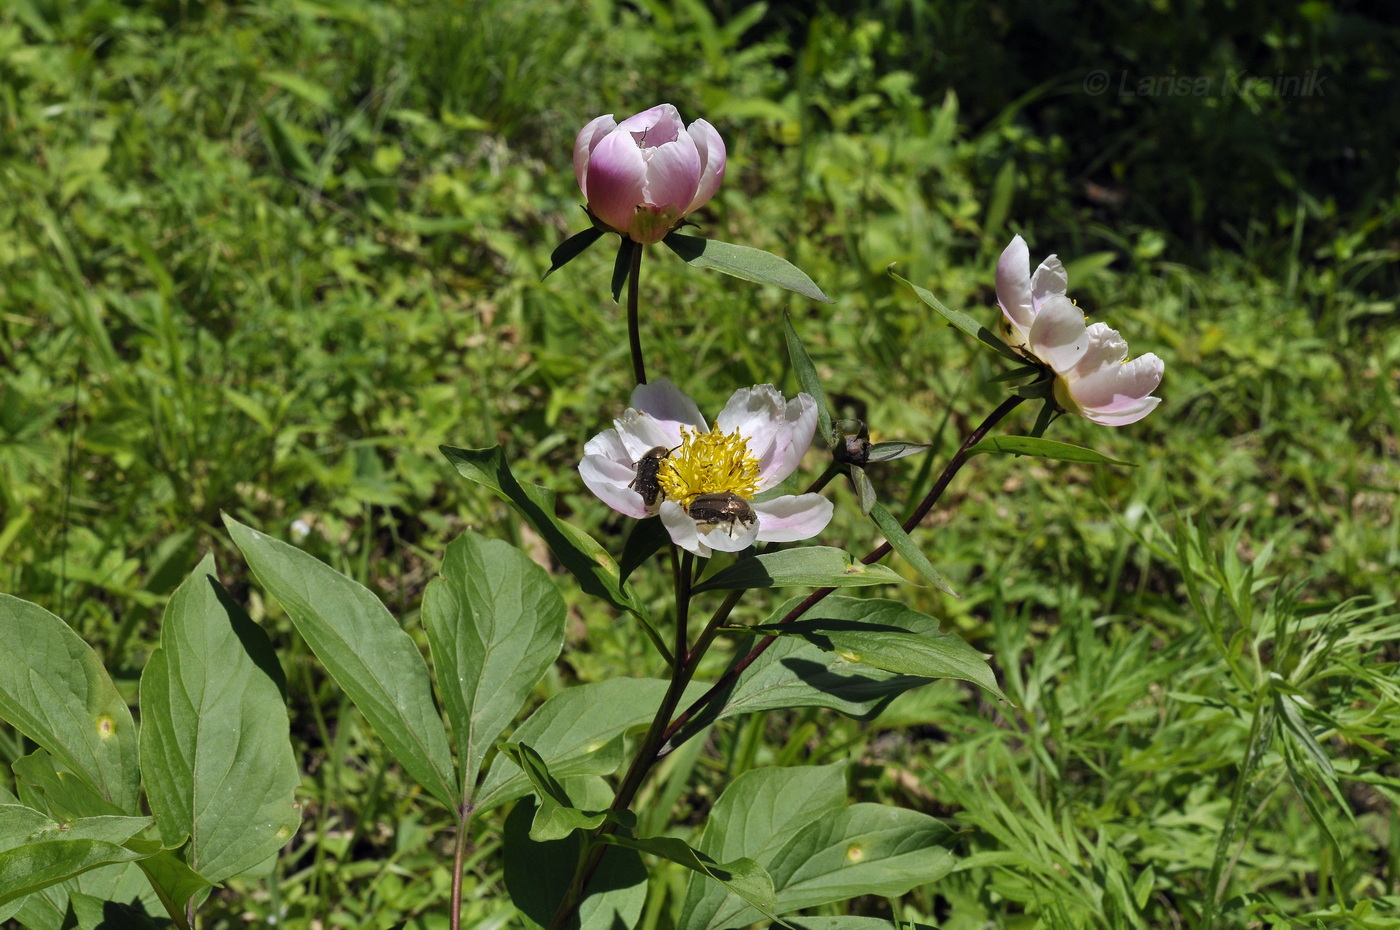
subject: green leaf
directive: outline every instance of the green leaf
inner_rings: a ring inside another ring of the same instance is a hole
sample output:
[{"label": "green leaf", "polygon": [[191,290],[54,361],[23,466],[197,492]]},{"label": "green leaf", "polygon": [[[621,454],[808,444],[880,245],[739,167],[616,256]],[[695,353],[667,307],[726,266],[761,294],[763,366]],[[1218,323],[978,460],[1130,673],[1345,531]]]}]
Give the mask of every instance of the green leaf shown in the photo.
[{"label": "green leaf", "polygon": [[106,798],[126,813],[138,811],[139,780],[137,730],[129,710],[97,656],[61,619],[34,604],[0,593],[0,625],[7,648],[0,649],[0,717],[52,754]]},{"label": "green leaf", "polygon": [[551,266],[544,274],[541,280],[548,278],[551,274],[575,258],[599,239],[605,231],[596,227],[591,227],[573,235],[554,249],[551,255]]},{"label": "green leaf", "polygon": [[521,485],[511,473],[500,446],[476,450],[441,446],[441,451],[462,475],[489,488],[513,506],[517,511],[545,541],[561,564],[575,576],[585,592],[605,600],[618,609],[644,616],[645,612],[630,593],[625,593],[617,564],[603,547],[588,534],[555,516],[555,495],[553,491],[534,485]]},{"label": "green leaf", "polygon": [[[529,830],[535,817],[535,798],[529,798],[514,807],[505,822],[503,863],[506,888],[517,908],[535,925],[547,927],[569,884],[582,852],[584,839],[577,832],[561,840],[538,842],[529,838]],[[638,926],[646,896],[647,872],[637,852],[617,847],[607,849],[579,909],[579,930],[614,930]],[[606,805],[606,787],[602,786],[597,795],[581,797],[580,803]]]},{"label": "green leaf", "polygon": [[[623,760],[621,738],[625,733],[650,723],[668,687],[666,680],[618,678],[571,687],[550,697],[511,734],[511,742],[527,743],[537,752],[557,779],[577,775],[602,775],[614,772]],[[531,789],[526,775],[504,754],[495,757],[477,794],[478,814],[525,794]],[[695,700],[704,691],[702,686],[693,684],[687,691],[684,700]]]},{"label": "green leaf", "polygon": [[931,925],[907,921],[894,922],[880,918],[849,916],[837,916],[835,917],[799,917],[789,919],[788,924],[794,930],[939,930]]},{"label": "green leaf", "polygon": [[[891,673],[849,660],[798,637],[783,637],[773,644],[741,674],[727,696],[713,704],[709,712],[696,719],[680,734],[679,743],[715,720],[746,713],[801,707],[826,707],[860,720],[873,719],[896,695],[927,683],[926,678]],[[940,634],[937,619],[892,600],[835,596],[821,601],[820,612],[827,618],[871,622],[923,636]],[[795,598],[773,611],[773,622],[784,616],[801,600]],[[747,640],[735,648],[736,657],[747,653]]]},{"label": "green leaf", "polygon": [[868,516],[875,506],[878,500],[876,491],[864,468],[851,465],[849,473],[851,482],[857,496],[860,512],[864,515]]},{"label": "green leaf", "polygon": [[434,797],[452,809],[459,803],[453,766],[446,730],[432,697],[427,667],[417,646],[371,592],[301,550],[246,527],[226,515],[223,521],[261,585],[279,601],[304,639],[374,729],[392,757]]},{"label": "green leaf", "polygon": [[681,839],[669,837],[633,838],[615,834],[601,836],[604,842],[637,850],[677,863],[714,881],[745,901],[753,908],[769,918],[777,918],[773,912],[776,905],[773,883],[767,872],[752,859],[742,857],[729,862],[719,863],[707,855],[692,848]]},{"label": "green leaf", "polygon": [[893,279],[907,287],[926,304],[933,309],[949,323],[1020,366],[1024,365],[1025,359],[1013,351],[1000,337],[966,313],[948,308],[929,291],[914,284],[893,271],[893,265],[886,271]]},{"label": "green leaf", "polygon": [[951,872],[955,861],[947,846],[953,842],[953,831],[933,817],[908,809],[865,803],[827,812],[794,835],[767,865],[778,892],[779,913],[841,901],[860,895],[899,896],[920,885],[932,882]]},{"label": "green leaf", "polygon": [[191,869],[173,850],[163,850],[155,855],[142,859],[136,863],[149,885],[169,912],[183,912],[190,899],[211,887],[211,882]]},{"label": "green leaf", "polygon": [[881,462],[894,460],[926,452],[933,448],[932,444],[897,441],[885,441],[872,444],[869,449],[868,462]]},{"label": "green leaf", "polygon": [[24,803],[47,812],[51,817],[61,820],[69,820],[81,817],[124,814],[125,810],[104,797],[84,779],[72,773],[43,748],[15,761],[12,766],[17,780],[17,788]]},{"label": "green leaf", "polygon": [[639,567],[664,546],[670,540],[669,533],[660,519],[642,519],[635,521],[625,543],[620,562],[620,577],[623,582]]},{"label": "green leaf", "polygon": [[955,597],[960,597],[942,576],[904,530],[900,522],[882,505],[877,502],[871,507],[869,515],[889,543],[892,549],[907,561],[924,579],[945,592]]},{"label": "green leaf", "polygon": [[790,314],[784,313],[784,327],[787,346],[795,374],[802,390],[814,398],[818,416],[818,435],[834,448],[839,439],[833,424],[828,404],[814,365],[800,340],[792,323]]},{"label": "green leaf", "polygon": [[862,564],[857,558],[840,548],[809,546],[766,553],[742,559],[726,568],[693,589],[695,593],[710,590],[750,589],[789,586],[822,587],[858,587],[882,584],[909,583],[902,576],[885,566]]},{"label": "green leaf", "polygon": [[208,554],[169,600],[161,629],[160,644],[152,653],[141,678],[141,766],[150,807],[166,845],[178,846],[188,837],[183,854],[190,867],[212,884],[256,866],[283,847],[301,823],[294,795],[301,778],[291,743],[283,673],[269,639],[218,582],[213,557]]},{"label": "green leaf", "polygon": [[[829,812],[840,811],[846,802],[846,764],[840,763],[834,765],[752,769],[736,777],[717,799],[705,821],[705,828],[697,847],[715,860],[751,859],[761,863],[775,856],[800,831]],[[759,914],[728,889],[694,875],[689,883],[677,926],[705,930],[745,925],[758,919]]]},{"label": "green leaf", "polygon": [[837,653],[851,662],[869,665],[892,672],[932,679],[951,678],[969,681],[1004,699],[985,657],[955,634],[916,634],[885,624],[845,619],[829,619],[824,617],[797,621],[783,625],[754,626],[754,631],[774,635],[799,636],[824,650]]},{"label": "green leaf", "polygon": [[1123,465],[1136,468],[1135,463],[1114,459],[1089,449],[1062,442],[1027,436],[998,436],[982,440],[968,450],[968,457],[980,454],[1003,453],[1017,455],[1024,455],[1077,463]]},{"label": "green leaf", "polygon": [[514,546],[467,531],[448,546],[438,578],[429,583],[423,599],[422,614],[432,652],[443,702],[455,733],[463,797],[468,797],[487,750],[518,714],[527,697],[558,656],[563,646],[566,608],[562,597],[547,573]]},{"label": "green leaf", "polygon": [[826,303],[833,303],[805,273],[784,259],[759,249],[672,232],[662,241],[692,267],[712,269],[731,276],[757,283],[775,285]]},{"label": "green leaf", "polygon": [[0,804],[0,906],[98,867],[139,859],[160,849],[157,843],[150,852],[139,852],[123,846],[153,822],[148,817],[104,816],[83,818],[61,823],[36,810],[20,805]]}]

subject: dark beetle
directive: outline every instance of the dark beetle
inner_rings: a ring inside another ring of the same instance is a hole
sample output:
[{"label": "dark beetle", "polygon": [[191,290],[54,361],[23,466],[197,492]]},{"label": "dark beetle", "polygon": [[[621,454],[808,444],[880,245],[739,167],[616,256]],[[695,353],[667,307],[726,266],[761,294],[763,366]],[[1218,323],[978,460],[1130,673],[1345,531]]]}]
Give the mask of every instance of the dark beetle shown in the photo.
[{"label": "dark beetle", "polygon": [[647,451],[635,464],[635,476],[628,486],[639,494],[648,510],[653,509],[664,493],[659,483],[658,476],[663,463],[670,453],[669,448],[658,446]]},{"label": "dark beetle", "polygon": [[702,494],[695,498],[688,509],[689,515],[699,524],[715,525],[728,524],[727,534],[732,537],[735,525],[751,526],[756,520],[756,514],[747,500],[732,493],[722,492]]}]

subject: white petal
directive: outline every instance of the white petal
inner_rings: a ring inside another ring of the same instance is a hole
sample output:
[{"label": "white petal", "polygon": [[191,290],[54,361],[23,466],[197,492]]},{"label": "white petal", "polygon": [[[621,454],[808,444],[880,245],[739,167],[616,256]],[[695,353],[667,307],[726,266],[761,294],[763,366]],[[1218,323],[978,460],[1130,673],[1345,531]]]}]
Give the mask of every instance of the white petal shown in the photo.
[{"label": "white petal", "polygon": [[1030,351],[1058,373],[1063,373],[1071,369],[1087,351],[1089,343],[1084,315],[1070,300],[1062,296],[1055,295],[1048,298],[1037,314],[1030,330]]},{"label": "white petal", "polygon": [[703,432],[708,430],[705,420],[694,401],[669,380],[663,377],[636,387],[631,395],[631,406],[661,422],[687,426]]},{"label": "white petal", "polygon": [[1075,403],[1084,410],[1092,410],[1105,414],[1112,414],[1133,407],[1156,390],[1164,373],[1164,362],[1154,354],[1149,353],[1136,359],[1102,367],[1082,377],[1068,379],[1068,390]]},{"label": "white petal", "polygon": [[716,426],[726,433],[736,431],[750,442],[750,451],[756,452],[755,443],[771,444],[776,425],[785,418],[786,403],[780,391],[770,383],[735,390],[716,419]]},{"label": "white petal", "polygon": [[1050,295],[1065,296],[1067,289],[1067,275],[1063,266],[1056,255],[1051,255],[1037,268],[1030,280],[1030,288],[1033,307],[1038,309]]},{"label": "white petal", "polygon": [[708,558],[711,554],[710,547],[701,540],[695,521],[691,518],[679,504],[671,500],[664,500],[661,505],[659,515],[673,542],[682,548],[696,555]]},{"label": "white petal", "polygon": [[1146,397],[1112,412],[1088,410],[1081,410],[1081,415],[1092,422],[1102,425],[1114,427],[1128,425],[1146,417],[1160,402],[1160,398],[1154,397]]},{"label": "white petal", "polygon": [[999,259],[996,270],[996,292],[999,304],[1010,323],[1024,332],[1031,326],[1035,315],[1029,272],[1029,253],[1027,243],[1018,234],[1004,250]]},{"label": "white petal", "polygon": [[761,527],[756,521],[748,524],[738,523],[697,526],[697,531],[701,540],[711,548],[717,551],[730,552],[739,552],[755,544]]},{"label": "white petal", "polygon": [[754,502],[752,506],[758,517],[758,540],[768,542],[788,542],[811,538],[824,530],[833,515],[833,506],[830,500],[818,493],[779,497],[765,502]]},{"label": "white petal", "polygon": [[1128,345],[1118,332],[1100,321],[1087,327],[1088,346],[1084,354],[1074,367],[1075,373],[1082,378],[1103,367],[1121,363],[1128,356]]},{"label": "white petal", "polygon": [[640,495],[626,486],[635,478],[635,471],[628,466],[600,455],[585,455],[578,467],[581,478],[590,490],[613,509],[627,516],[640,519],[649,515]]},{"label": "white petal", "polygon": [[778,423],[771,446],[767,452],[759,461],[759,479],[756,486],[760,492],[778,484],[797,468],[812,442],[817,422],[816,401],[807,393],[801,393],[785,405],[782,421]]},{"label": "white petal", "polygon": [[593,455],[602,456],[616,462],[625,464],[634,461],[632,455],[619,431],[613,427],[603,431],[587,441],[584,448],[585,455]]},{"label": "white petal", "polygon": [[679,428],[674,424],[659,420],[629,407],[622,416],[614,421],[615,427],[626,450],[626,462],[635,464],[650,450],[658,446],[663,446],[670,450],[681,443]]}]

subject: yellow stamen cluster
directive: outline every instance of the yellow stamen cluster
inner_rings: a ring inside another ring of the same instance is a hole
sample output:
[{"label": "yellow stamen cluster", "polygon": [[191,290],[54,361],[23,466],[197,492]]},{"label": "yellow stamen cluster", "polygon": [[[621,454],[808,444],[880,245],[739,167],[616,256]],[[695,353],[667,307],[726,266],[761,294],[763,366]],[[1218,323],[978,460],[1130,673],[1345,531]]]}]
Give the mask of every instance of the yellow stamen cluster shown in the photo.
[{"label": "yellow stamen cluster", "polygon": [[682,443],[666,460],[658,475],[658,481],[667,499],[675,501],[688,511],[695,498],[702,494],[728,492],[750,500],[756,494],[759,475],[759,461],[749,452],[746,441],[737,431],[725,433],[716,428],[709,432],[700,432],[681,426]]}]

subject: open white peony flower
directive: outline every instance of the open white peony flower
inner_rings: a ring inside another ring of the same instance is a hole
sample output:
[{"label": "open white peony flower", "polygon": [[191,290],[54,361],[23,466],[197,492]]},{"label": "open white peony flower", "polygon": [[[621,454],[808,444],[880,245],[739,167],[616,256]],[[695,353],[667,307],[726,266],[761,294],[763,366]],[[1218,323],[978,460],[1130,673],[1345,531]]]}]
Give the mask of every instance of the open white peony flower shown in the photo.
[{"label": "open white peony flower", "polygon": [[759,541],[784,542],[810,538],[824,529],[832,516],[832,503],[820,494],[787,495],[760,502],[753,497],[783,481],[795,469],[812,441],[817,418],[815,400],[804,392],[788,402],[772,384],[736,389],[710,429],[694,402],[667,379],[659,379],[634,389],[630,406],[618,420],[587,443],[578,469],[586,487],[616,511],[638,519],[658,514],[675,544],[705,558],[714,550],[738,552]]},{"label": "open white peony flower", "polygon": [[1152,352],[1129,361],[1127,341],[1104,323],[1087,324],[1083,313],[1066,297],[1067,275],[1054,254],[1039,265],[1033,275],[1029,271],[1029,248],[1018,234],[1002,253],[996,271],[996,294],[1003,314],[1002,335],[1008,345],[1049,366],[1055,374],[1054,395],[1061,408],[1104,426],[1124,426],[1143,418],[1161,402],[1152,396],[1164,374],[1164,362]]}]

